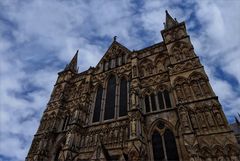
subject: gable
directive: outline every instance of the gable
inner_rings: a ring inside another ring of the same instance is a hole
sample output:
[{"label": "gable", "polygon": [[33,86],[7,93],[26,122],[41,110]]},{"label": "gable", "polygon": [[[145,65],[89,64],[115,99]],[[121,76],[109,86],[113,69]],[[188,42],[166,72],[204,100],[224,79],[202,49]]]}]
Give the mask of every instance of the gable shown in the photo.
[{"label": "gable", "polygon": [[97,65],[96,68],[100,68],[100,67],[103,63],[111,61],[112,59],[116,59],[123,56],[127,56],[132,52],[124,46],[118,42],[117,41],[113,41],[112,43],[106,52]]}]

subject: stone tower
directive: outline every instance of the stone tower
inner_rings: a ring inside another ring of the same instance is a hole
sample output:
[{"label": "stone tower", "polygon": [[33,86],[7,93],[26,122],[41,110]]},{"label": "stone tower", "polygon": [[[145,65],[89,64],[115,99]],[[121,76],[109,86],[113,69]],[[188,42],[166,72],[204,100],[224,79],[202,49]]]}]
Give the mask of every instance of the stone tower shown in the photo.
[{"label": "stone tower", "polygon": [[186,161],[239,161],[239,146],[235,137],[229,126],[217,97],[213,91],[203,67],[192,45],[184,22],[179,23],[166,12],[166,21],[161,32],[164,41],[137,51],[131,51],[118,42],[115,37],[111,45],[97,65],[83,72],[78,73],[77,66],[78,51],[64,70],[60,72],[49,101],[41,119],[40,125],[32,142],[26,161],[81,161],[85,160],[96,161],[118,160],[123,161],[153,160],[158,161],[173,161],[177,160]]}]

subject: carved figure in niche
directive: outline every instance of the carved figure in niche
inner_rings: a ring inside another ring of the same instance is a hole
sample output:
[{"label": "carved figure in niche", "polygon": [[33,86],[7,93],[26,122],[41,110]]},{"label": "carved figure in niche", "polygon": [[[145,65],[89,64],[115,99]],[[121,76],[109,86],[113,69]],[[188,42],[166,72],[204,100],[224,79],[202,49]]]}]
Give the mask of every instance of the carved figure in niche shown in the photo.
[{"label": "carved figure in niche", "polygon": [[123,140],[123,133],[124,131],[122,127],[120,129],[119,139],[121,143]]},{"label": "carved figure in niche", "polygon": [[192,88],[194,92],[194,93],[197,98],[202,96],[202,94],[197,82],[195,81],[193,81],[192,84]]},{"label": "carved figure in niche", "polygon": [[187,113],[185,111],[181,111],[180,115],[183,127],[186,128],[190,127],[189,126],[189,123]]},{"label": "carved figure in niche", "polygon": [[188,45],[186,43],[182,42],[179,42],[175,44],[172,48],[173,53],[176,60],[178,62],[184,59],[188,56],[188,57],[190,56],[189,49]]},{"label": "carved figure in niche", "polygon": [[184,96],[181,88],[180,85],[177,85],[176,88],[176,92],[178,100],[179,102],[180,100],[180,102],[184,100]]},{"label": "carved figure in niche", "polygon": [[206,128],[206,123],[204,118],[201,112],[199,111],[197,115],[198,119],[199,125],[204,128],[205,126]]},{"label": "carved figure in niche", "polygon": [[158,72],[163,72],[165,69],[164,65],[162,64],[164,63],[159,60],[157,63],[157,68]]},{"label": "carved figure in niche", "polygon": [[216,119],[219,125],[224,125],[224,124],[221,114],[218,112],[215,113]]},{"label": "carved figure in niche", "polygon": [[192,54],[191,55],[191,50],[190,52],[188,48],[184,48],[182,51],[182,52],[185,56],[186,58],[190,58]]},{"label": "carved figure in niche", "polygon": [[66,140],[66,144],[67,146],[71,146],[73,138],[73,134],[72,133],[68,133],[67,136]]},{"label": "carved figure in niche", "polygon": [[206,113],[205,111],[205,114],[207,121],[209,125],[210,126],[214,126],[215,124],[211,114],[208,110]]},{"label": "carved figure in niche", "polygon": [[197,121],[194,113],[190,114],[190,117],[193,129],[197,129],[198,127]]},{"label": "carved figure in niche", "polygon": [[181,60],[180,53],[179,52],[175,52],[175,55],[174,56],[177,62],[179,62]]},{"label": "carved figure in niche", "polygon": [[135,66],[133,66],[133,76],[136,77],[137,75],[137,67]]},{"label": "carved figure in niche", "polygon": [[143,61],[142,61],[139,66],[139,70],[144,73],[140,73],[142,77],[143,76],[146,76],[153,73],[154,66],[153,65],[152,61],[148,59],[147,59]]},{"label": "carved figure in niche", "polygon": [[187,99],[191,100],[192,98],[191,91],[188,85],[189,84],[184,83],[183,86],[185,94],[187,98]]},{"label": "carved figure in niche", "polygon": [[200,83],[203,91],[205,95],[210,95],[211,91],[210,93],[210,89],[206,81],[202,80],[201,79]]},{"label": "carved figure in niche", "polygon": [[132,120],[131,123],[131,132],[132,136],[135,136],[136,134],[136,120]]}]

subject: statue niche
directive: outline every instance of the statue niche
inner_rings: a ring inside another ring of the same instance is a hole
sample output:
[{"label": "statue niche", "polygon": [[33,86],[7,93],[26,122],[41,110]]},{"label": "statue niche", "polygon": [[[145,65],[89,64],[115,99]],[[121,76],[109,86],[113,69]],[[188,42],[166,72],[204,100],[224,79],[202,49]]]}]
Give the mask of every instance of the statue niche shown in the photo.
[{"label": "statue niche", "polygon": [[185,42],[177,42],[172,46],[171,50],[174,58],[176,62],[180,62],[181,61],[189,58],[193,56],[190,46]]},{"label": "statue niche", "polygon": [[174,81],[174,83],[176,94],[178,101],[179,102],[185,101],[187,96],[187,98],[189,98],[192,96],[189,96],[191,91],[190,90],[188,84],[187,79],[183,77],[177,77]]},{"label": "statue niche", "polygon": [[143,77],[148,76],[154,73],[154,69],[153,62],[151,60],[147,59],[146,59],[142,61],[141,61],[139,66],[140,76]]},{"label": "statue niche", "polygon": [[165,71],[166,70],[168,65],[170,64],[169,60],[168,60],[166,55],[164,54],[166,53],[161,53],[155,58],[156,70],[156,71],[160,73]]},{"label": "statue niche", "polygon": [[206,97],[211,95],[211,91],[209,86],[208,84],[208,80],[202,73],[196,72],[192,72],[194,73],[190,74],[189,78],[188,78],[195,96],[195,98]]}]

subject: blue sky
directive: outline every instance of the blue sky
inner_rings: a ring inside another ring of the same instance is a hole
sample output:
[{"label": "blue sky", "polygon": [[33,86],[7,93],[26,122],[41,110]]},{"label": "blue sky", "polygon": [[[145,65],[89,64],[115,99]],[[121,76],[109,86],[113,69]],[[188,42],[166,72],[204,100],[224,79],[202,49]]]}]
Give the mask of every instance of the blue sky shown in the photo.
[{"label": "blue sky", "polygon": [[43,111],[46,107],[52,89],[57,77],[57,73],[63,69],[73,56],[78,48],[79,50],[79,70],[83,71],[87,69],[91,66],[95,66],[103,55],[112,41],[113,36],[118,35],[117,40],[131,50],[136,49],[140,49],[163,40],[160,33],[163,28],[163,23],[165,19],[165,10],[167,9],[171,15],[180,21],[186,21],[187,28],[196,52],[204,66],[214,90],[223,106],[224,111],[229,121],[233,122],[233,116],[240,112],[240,20],[240,0],[183,0],[144,0],[125,0],[121,1],[117,0],[92,0],[88,1],[66,0],[0,0],[0,6],[0,98],[1,96],[0,105],[0,160],[9,161],[20,161],[24,160],[29,149],[30,144],[38,126]]}]

